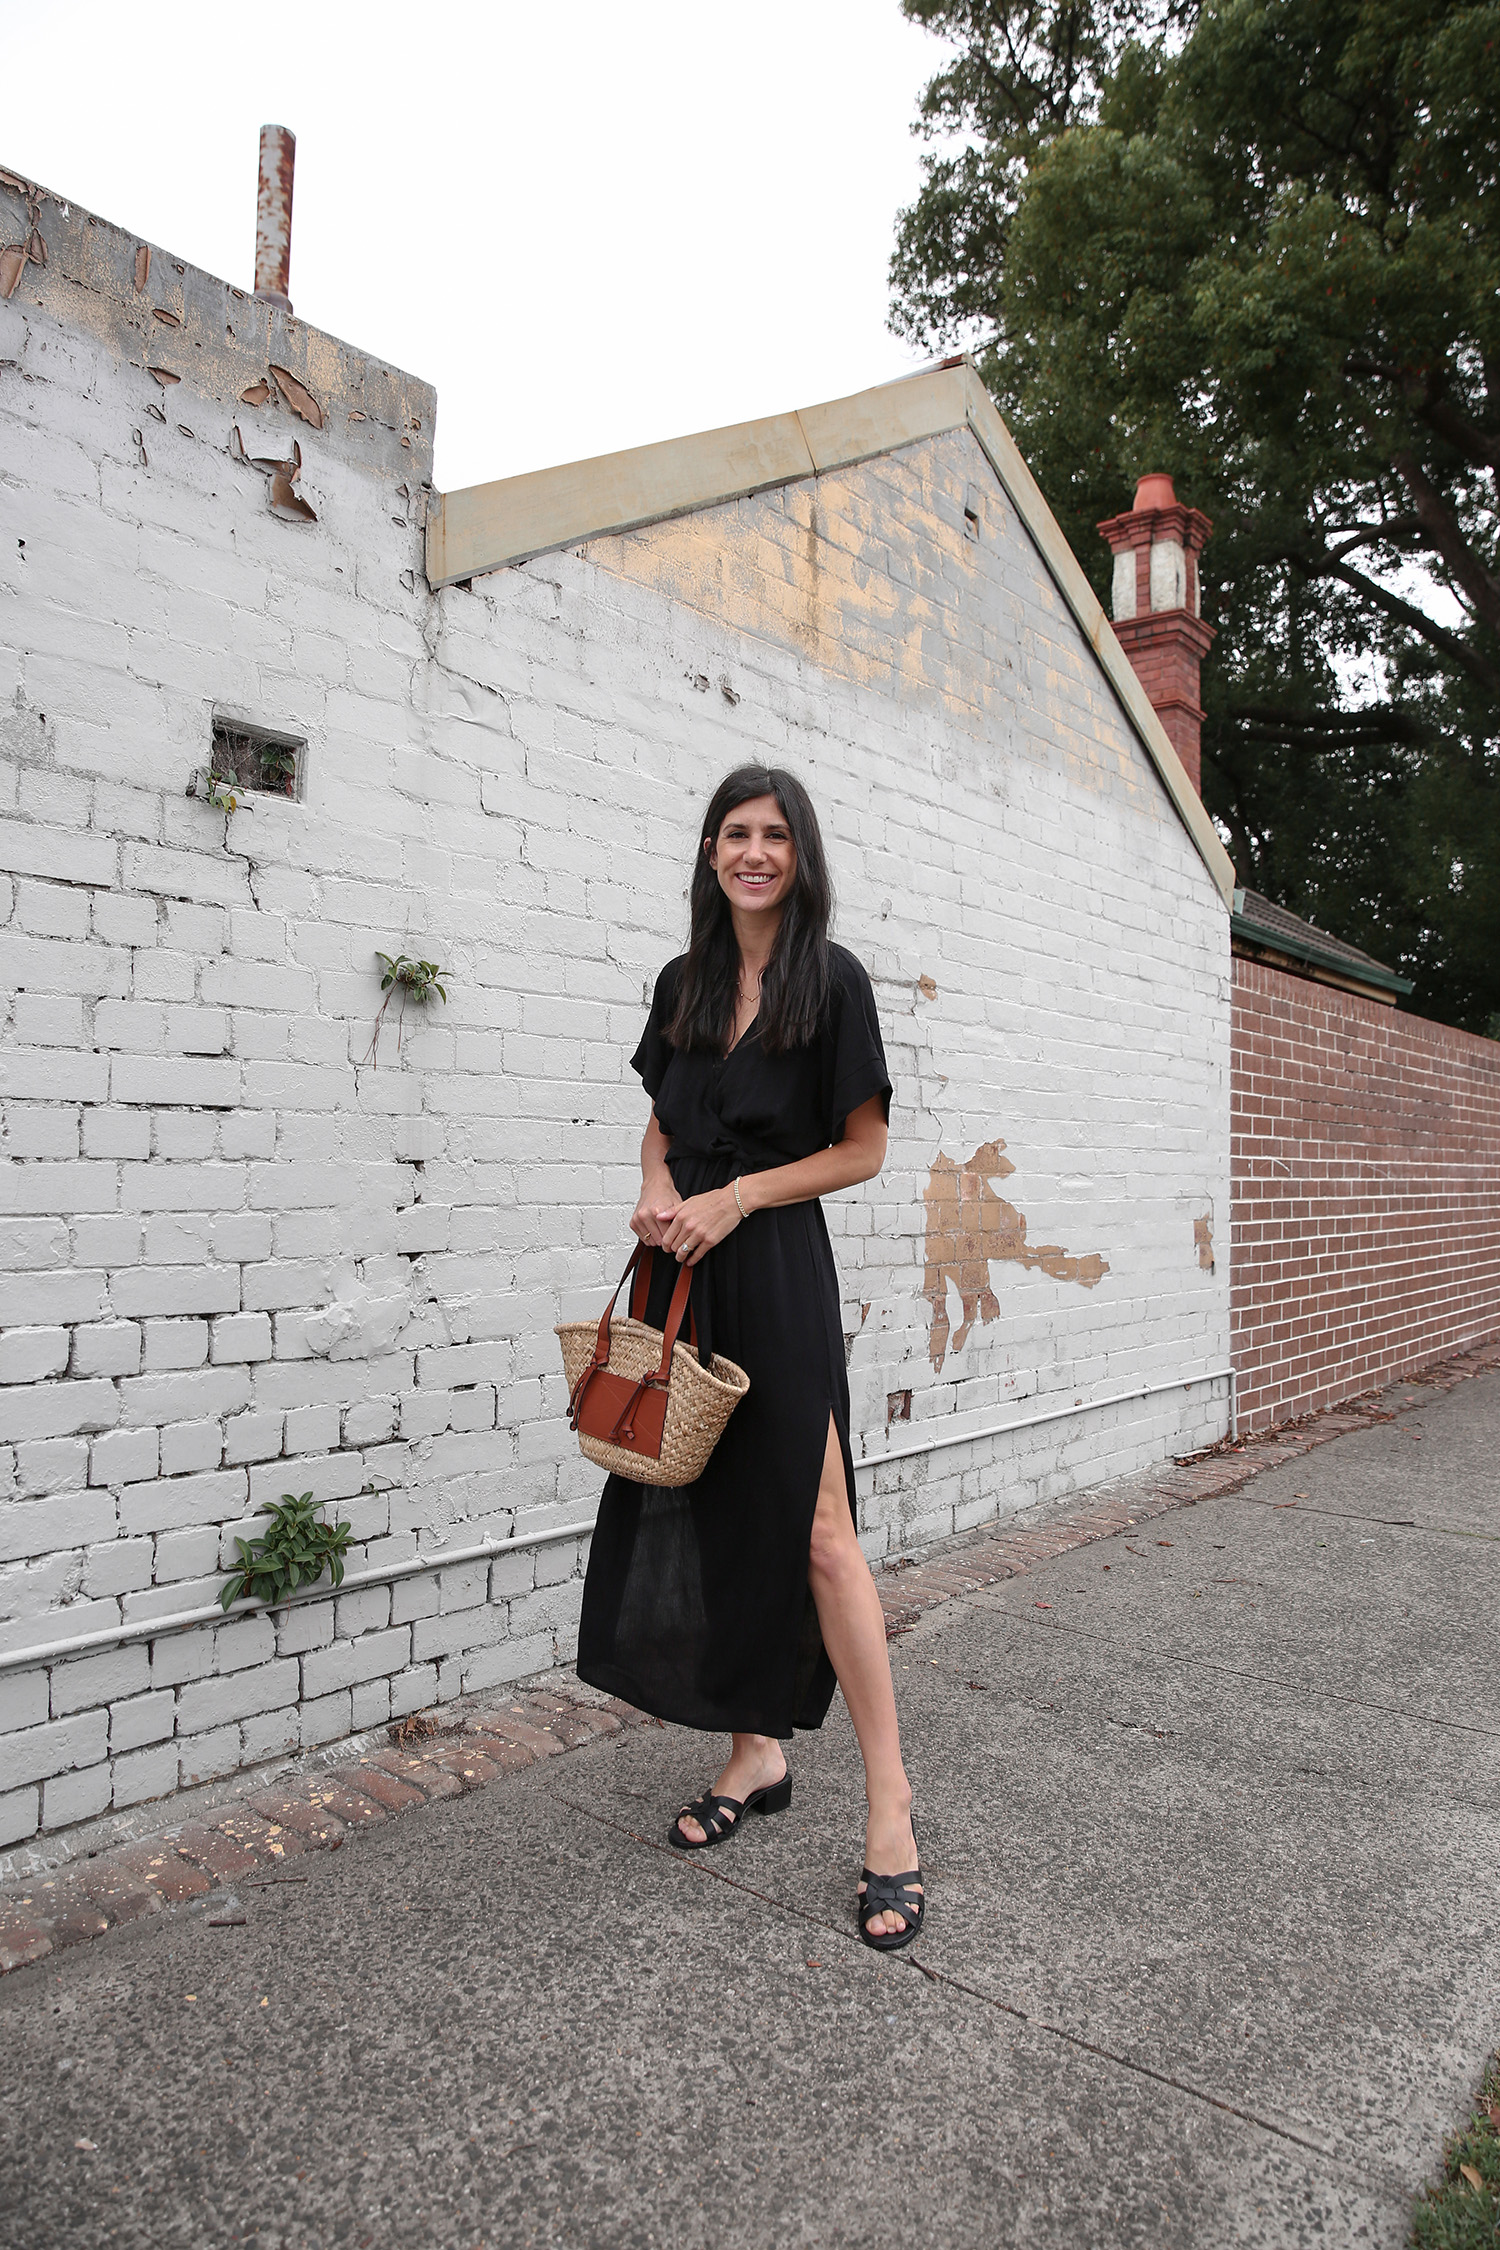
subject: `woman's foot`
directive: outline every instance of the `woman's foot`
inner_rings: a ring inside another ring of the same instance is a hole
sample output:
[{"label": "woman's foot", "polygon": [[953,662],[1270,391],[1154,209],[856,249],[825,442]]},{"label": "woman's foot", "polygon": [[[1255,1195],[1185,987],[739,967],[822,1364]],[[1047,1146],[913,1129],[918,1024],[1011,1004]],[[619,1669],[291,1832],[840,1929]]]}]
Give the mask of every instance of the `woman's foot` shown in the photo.
[{"label": "woman's foot", "polygon": [[[729,1759],[712,1785],[709,1795],[732,1798],[743,1805],[754,1792],[771,1787],[784,1778],[787,1771],[786,1761],[776,1737],[734,1736]],[[678,1817],[677,1828],[686,1843],[699,1848],[708,1840],[703,1825],[689,1814]],[[737,1816],[727,1814],[726,1819],[732,1822]]]},{"label": "woman's foot", "polygon": [[[904,1801],[869,1809],[864,1864],[872,1874],[893,1876],[911,1874],[920,1865],[911,1815],[911,1798],[909,1792]],[[908,1927],[905,1918],[893,1909],[872,1913],[863,1925],[871,1937],[901,1934]],[[867,1886],[862,1882],[858,1886],[861,1896]],[[920,1894],[923,1886],[919,1883],[912,1887]]]}]

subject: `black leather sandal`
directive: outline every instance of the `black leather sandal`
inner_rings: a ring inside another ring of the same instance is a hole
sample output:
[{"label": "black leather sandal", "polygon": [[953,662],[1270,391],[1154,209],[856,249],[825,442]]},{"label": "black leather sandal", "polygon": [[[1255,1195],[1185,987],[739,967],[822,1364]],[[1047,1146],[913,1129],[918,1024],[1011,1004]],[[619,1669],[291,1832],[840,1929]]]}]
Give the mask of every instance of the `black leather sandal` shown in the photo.
[{"label": "black leather sandal", "polygon": [[[866,1945],[877,1950],[898,1950],[913,1941],[920,1932],[925,1914],[925,1890],[915,1887],[923,1883],[920,1865],[915,1870],[899,1875],[876,1875],[866,1867],[861,1870],[862,1891],[857,1891],[856,1910],[861,1938]],[[902,1916],[906,1925],[902,1931],[874,1933],[869,1929],[868,1922],[882,1912],[893,1912]],[[912,1827],[914,1843],[917,1839],[914,1817]]]},{"label": "black leather sandal", "polygon": [[[669,1841],[675,1848],[686,1851],[706,1849],[727,1839],[740,1825],[744,1815],[751,1811],[769,1814],[788,1809],[792,1792],[791,1775],[787,1773],[778,1782],[751,1792],[748,1798],[742,1801],[708,1791],[697,1801],[683,1806],[669,1831]],[[691,1817],[705,1832],[702,1841],[689,1840],[681,1831],[680,1821]]]}]

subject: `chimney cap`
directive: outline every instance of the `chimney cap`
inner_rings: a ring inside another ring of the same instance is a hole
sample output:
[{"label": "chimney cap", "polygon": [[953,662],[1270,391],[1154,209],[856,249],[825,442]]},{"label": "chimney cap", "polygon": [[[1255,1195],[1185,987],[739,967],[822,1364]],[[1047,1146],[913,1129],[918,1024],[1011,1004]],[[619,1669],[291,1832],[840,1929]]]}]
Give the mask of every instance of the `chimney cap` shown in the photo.
[{"label": "chimney cap", "polygon": [[1131,512],[1141,512],[1175,507],[1177,503],[1171,475],[1159,472],[1145,475],[1139,478]]}]

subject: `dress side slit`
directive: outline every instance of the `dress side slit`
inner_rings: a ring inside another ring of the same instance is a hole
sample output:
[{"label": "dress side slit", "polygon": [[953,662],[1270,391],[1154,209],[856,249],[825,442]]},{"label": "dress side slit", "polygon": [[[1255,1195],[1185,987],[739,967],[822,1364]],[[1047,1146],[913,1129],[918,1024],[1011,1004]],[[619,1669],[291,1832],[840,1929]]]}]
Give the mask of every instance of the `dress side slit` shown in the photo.
[{"label": "dress side slit", "polygon": [[[751,1382],[696,1484],[668,1489],[613,1476],[606,1481],[591,1545],[580,1628],[578,1670],[582,1679],[663,1719],[707,1731],[780,1735],[822,1725],[836,1687],[808,1584],[812,1526],[831,1438],[839,1447],[852,1517],[855,1504],[848,1384],[838,1280],[823,1207],[813,1201],[756,1210],[708,1253],[694,1270],[692,1298],[699,1340],[742,1366]],[[846,1118],[872,1097],[889,1102],[890,1087],[869,978],[852,954],[831,947],[832,990],[824,1027],[806,1047],[771,1054],[756,1019],[728,1052],[674,1049],[666,1042],[682,962],[663,970],[634,1063],[653,1102],[675,1189],[684,1198],[793,1161],[841,1140]],[[646,1318],[660,1327],[672,1281],[672,1260],[658,1258]]]}]

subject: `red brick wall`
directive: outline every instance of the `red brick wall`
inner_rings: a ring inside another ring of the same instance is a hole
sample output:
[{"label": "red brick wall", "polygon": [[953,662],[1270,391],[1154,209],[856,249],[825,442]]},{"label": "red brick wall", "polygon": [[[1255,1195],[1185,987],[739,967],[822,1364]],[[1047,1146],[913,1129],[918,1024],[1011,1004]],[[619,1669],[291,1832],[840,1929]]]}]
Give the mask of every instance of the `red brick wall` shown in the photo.
[{"label": "red brick wall", "polygon": [[1242,1428],[1264,1427],[1365,1390],[1464,1342],[1500,1332],[1500,1045],[1262,965],[1234,958],[1232,1088],[1232,1355],[1237,1370]]},{"label": "red brick wall", "polygon": [[1131,619],[1115,621],[1114,630],[1196,791],[1201,789],[1201,725],[1204,714],[1199,699],[1202,661],[1215,632],[1185,608],[1144,612]]}]

